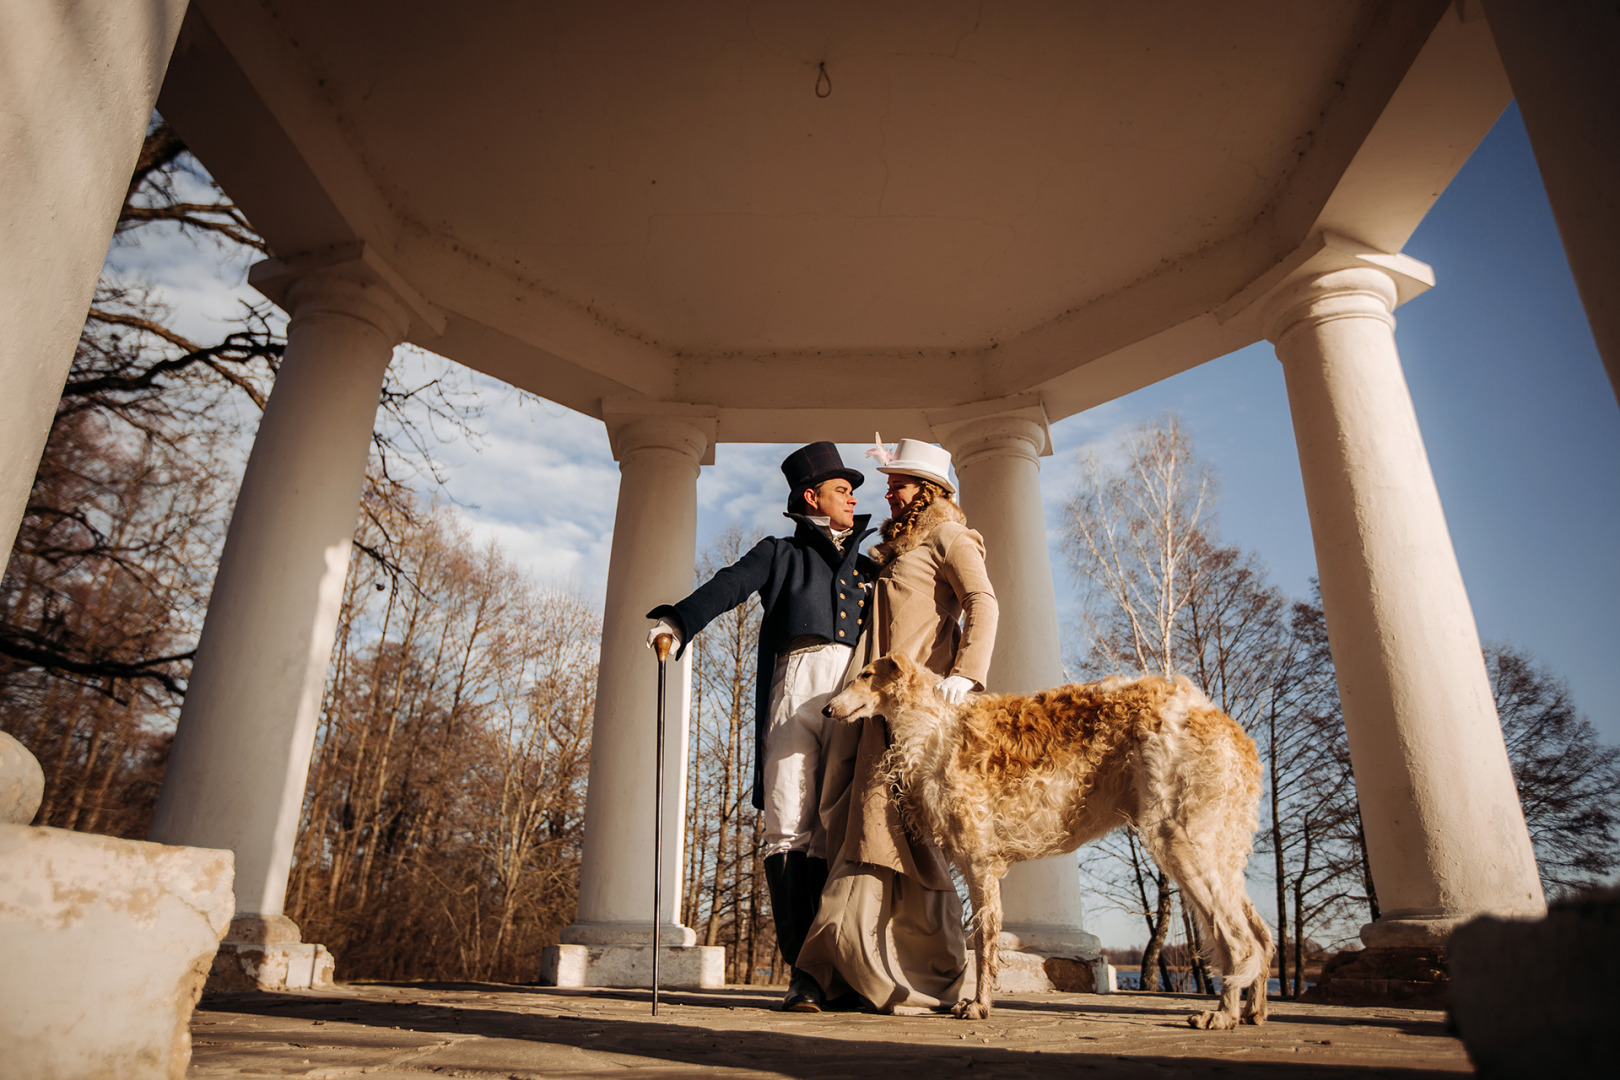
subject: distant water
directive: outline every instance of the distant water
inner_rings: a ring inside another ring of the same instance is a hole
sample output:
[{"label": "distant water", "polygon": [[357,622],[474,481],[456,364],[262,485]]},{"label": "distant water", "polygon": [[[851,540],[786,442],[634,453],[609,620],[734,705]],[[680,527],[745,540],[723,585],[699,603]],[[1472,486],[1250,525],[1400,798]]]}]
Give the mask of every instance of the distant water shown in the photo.
[{"label": "distant water", "polygon": [[[1136,991],[1141,989],[1140,973],[1136,971],[1117,971],[1117,981],[1119,990],[1124,991],[1128,990]],[[1181,992],[1196,992],[1196,985],[1190,976],[1182,976],[1177,982],[1177,989]],[[1276,996],[1281,994],[1280,980],[1274,977],[1267,980],[1267,995]],[[1213,981],[1218,991],[1221,980],[1219,976],[1214,976]],[[1306,980],[1305,985],[1307,989],[1315,985],[1313,981]]]}]

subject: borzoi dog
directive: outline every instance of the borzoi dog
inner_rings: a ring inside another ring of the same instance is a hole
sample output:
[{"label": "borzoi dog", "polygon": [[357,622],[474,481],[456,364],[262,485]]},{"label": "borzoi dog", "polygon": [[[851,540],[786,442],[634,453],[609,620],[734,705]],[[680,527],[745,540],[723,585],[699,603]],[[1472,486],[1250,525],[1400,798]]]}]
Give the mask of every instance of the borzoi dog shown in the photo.
[{"label": "borzoi dog", "polygon": [[[847,720],[875,716],[887,718],[892,740],[887,763],[899,788],[905,821],[918,835],[935,841],[962,874],[971,893],[978,972],[976,997],[955,1004],[954,1015],[975,1020],[990,1015],[1002,918],[1000,880],[1012,863],[1066,853],[1121,826],[1133,827],[1162,870],[1175,880],[1199,925],[1222,985],[1220,1008],[1187,1017],[1194,1028],[1227,1029],[1243,1021],[1263,1024],[1266,1013],[1265,979],[1272,953],[1272,935],[1245,894],[1244,874],[1257,824],[1261,771],[1254,742],[1189,681],[1150,677],[1065,686],[1031,695],[978,695],[962,705],[948,705],[934,692],[939,677],[898,654],[872,662],[825,707],[827,716]],[[1240,994],[1248,990],[1247,1006],[1239,1016]]]}]

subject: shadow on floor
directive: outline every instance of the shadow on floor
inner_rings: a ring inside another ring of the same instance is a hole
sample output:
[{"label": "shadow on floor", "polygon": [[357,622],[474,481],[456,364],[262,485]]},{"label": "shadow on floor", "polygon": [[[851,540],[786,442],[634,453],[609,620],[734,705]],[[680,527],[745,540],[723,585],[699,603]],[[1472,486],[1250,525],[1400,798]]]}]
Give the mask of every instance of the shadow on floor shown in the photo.
[{"label": "shadow on floor", "polygon": [[[482,1005],[467,1008],[402,1000],[382,1001],[359,997],[243,993],[205,996],[200,1007],[209,1012],[348,1023],[424,1034],[433,1033],[530,1042],[607,1054],[622,1054],[695,1067],[754,1069],[808,1080],[847,1077],[893,1080],[899,1061],[908,1075],[947,1077],[991,1067],[998,1078],[1096,1072],[1117,1076],[1220,1073],[1278,1080],[1283,1077],[1342,1078],[1379,1076],[1418,1077],[1456,1076],[1454,1071],[1367,1065],[1237,1060],[1227,1054],[1137,1055],[879,1040],[866,1025],[856,1037],[819,1036],[769,1030],[717,1031],[691,1022],[673,1023],[650,1017],[548,1015]],[[651,1002],[648,991],[565,990],[468,983],[388,984],[397,993],[447,991],[533,996],[536,1010],[557,997]],[[1008,1001],[996,1007],[1006,1015],[1037,1011],[1048,1016],[1073,1008],[1077,1015],[1107,1013],[1137,1016],[1149,1011],[1175,1017],[1165,1025],[1180,1027],[1189,1008],[1146,1009],[1126,1006]],[[660,994],[661,1003],[719,1010],[769,1009],[776,995],[733,990],[720,994],[675,991]],[[1443,1025],[1391,1017],[1318,1016],[1300,1022],[1376,1026],[1424,1036],[1444,1036]],[[1191,1003],[1208,1001],[1196,995],[1174,995]],[[824,1014],[826,1024],[839,1024],[838,1014]],[[995,1035],[993,1019],[981,1030]]]},{"label": "shadow on floor", "polygon": [[[1371,1026],[1407,1035],[1422,1037],[1451,1037],[1451,1032],[1443,1014],[1436,1012],[1432,1020],[1391,1014],[1386,1010],[1364,1006],[1340,1006],[1318,1003],[1310,1016],[1279,1014],[1276,1009],[1281,1002],[1271,999],[1268,1025],[1316,1025],[1361,1028]],[[1199,994],[1162,992],[1150,995],[1133,995],[1131,1004],[1095,1004],[1091,1001],[1047,1003],[1028,1001],[998,1001],[995,1005],[996,1012],[1024,1010],[1043,1013],[1070,1011],[1080,1015],[1114,1015],[1127,1016],[1162,1015],[1173,1017],[1177,1027],[1185,1025],[1185,1017],[1194,1012],[1215,1008],[1213,997]],[[1145,1006],[1140,1003],[1144,997],[1175,1004],[1162,1007]]]}]

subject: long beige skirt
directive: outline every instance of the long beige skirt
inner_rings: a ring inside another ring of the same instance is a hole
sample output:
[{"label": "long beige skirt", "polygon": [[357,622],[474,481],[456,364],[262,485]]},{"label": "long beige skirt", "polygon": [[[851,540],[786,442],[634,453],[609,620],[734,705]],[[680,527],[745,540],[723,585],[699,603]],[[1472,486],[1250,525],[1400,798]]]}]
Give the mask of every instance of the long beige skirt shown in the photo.
[{"label": "long beige skirt", "polygon": [[962,905],[939,850],[906,833],[881,763],[887,744],[886,723],[877,719],[837,724],[828,745],[820,811],[827,836],[830,870],[816,919],[795,965],[815,979],[830,1001],[854,991],[882,1012],[910,1012],[947,1008],[972,992],[962,921]]}]

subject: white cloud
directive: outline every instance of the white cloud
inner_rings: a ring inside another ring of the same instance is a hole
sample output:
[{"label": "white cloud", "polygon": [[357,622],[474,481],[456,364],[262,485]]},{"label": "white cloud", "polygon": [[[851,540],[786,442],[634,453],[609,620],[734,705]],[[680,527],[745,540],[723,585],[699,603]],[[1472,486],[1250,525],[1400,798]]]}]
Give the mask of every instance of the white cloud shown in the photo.
[{"label": "white cloud", "polygon": [[484,409],[477,438],[452,441],[439,448],[447,473],[447,494],[457,503],[456,512],[477,538],[495,538],[511,559],[550,584],[574,583],[585,596],[600,598],[604,590],[619,477],[602,423],[564,408],[518,392],[489,377],[464,370],[464,376]]},{"label": "white cloud", "polygon": [[[247,269],[259,256],[240,246],[227,249],[211,240],[182,234],[177,225],[145,225],[137,231],[115,239],[109,249],[105,268],[113,279],[125,284],[148,283],[151,297],[171,312],[170,325],[182,334],[198,341],[214,340],[226,333],[245,303],[262,305],[264,297],[246,284]],[[274,318],[280,326],[285,324],[279,311]]]},{"label": "white cloud", "polygon": [[595,534],[573,522],[549,522],[537,525],[501,521],[481,517],[456,507],[454,512],[476,544],[494,541],[509,560],[546,585],[574,589],[599,604],[605,582],[605,570],[611,534]]}]

